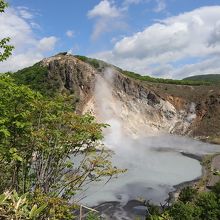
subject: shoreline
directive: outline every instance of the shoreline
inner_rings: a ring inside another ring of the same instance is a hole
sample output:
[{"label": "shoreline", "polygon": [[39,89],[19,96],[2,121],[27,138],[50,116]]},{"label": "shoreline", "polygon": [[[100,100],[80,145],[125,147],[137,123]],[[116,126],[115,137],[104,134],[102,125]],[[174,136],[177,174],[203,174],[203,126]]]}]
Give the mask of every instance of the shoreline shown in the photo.
[{"label": "shoreline", "polygon": [[199,161],[202,168],[202,172],[201,176],[190,181],[186,181],[179,184],[173,186],[175,190],[169,193],[169,195],[168,199],[173,202],[174,201],[178,198],[180,191],[184,188],[188,186],[196,187],[199,190],[203,191],[208,190],[207,185],[207,184],[210,180],[212,172],[211,169],[211,165],[215,157],[219,156],[219,153],[214,153],[210,155],[197,155],[189,153],[181,152],[181,154],[185,156],[196,160]]},{"label": "shoreline", "polygon": [[168,196],[167,201],[173,202],[178,198],[179,194],[183,188],[187,187],[188,186],[194,186],[205,177],[207,172],[207,168],[203,163],[204,160],[206,155],[196,155],[191,153],[181,152],[180,152],[182,155],[196,160],[199,161],[202,168],[202,172],[201,176],[198,177],[192,180],[186,181],[183,182],[173,186],[174,190],[170,192],[169,192]]}]

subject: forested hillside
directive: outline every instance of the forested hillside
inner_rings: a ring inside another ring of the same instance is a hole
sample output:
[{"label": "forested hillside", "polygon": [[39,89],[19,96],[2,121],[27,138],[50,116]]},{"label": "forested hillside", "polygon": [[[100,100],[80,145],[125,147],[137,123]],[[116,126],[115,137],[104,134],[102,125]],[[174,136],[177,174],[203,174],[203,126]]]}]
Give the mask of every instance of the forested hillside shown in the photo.
[{"label": "forested hillside", "polygon": [[207,74],[205,75],[197,75],[185,78],[182,80],[197,81],[202,81],[216,84],[217,82],[217,84],[220,83],[220,74]]}]

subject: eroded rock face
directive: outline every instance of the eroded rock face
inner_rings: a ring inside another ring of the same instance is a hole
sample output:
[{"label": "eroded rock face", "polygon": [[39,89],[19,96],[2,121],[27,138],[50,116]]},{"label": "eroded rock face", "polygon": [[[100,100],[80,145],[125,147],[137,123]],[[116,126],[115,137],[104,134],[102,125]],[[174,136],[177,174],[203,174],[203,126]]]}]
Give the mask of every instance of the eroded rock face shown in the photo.
[{"label": "eroded rock face", "polygon": [[169,101],[164,99],[159,95],[146,86],[141,85],[137,82],[117,72],[113,82],[113,93],[116,98],[119,99],[122,104],[122,118],[128,121],[134,119],[130,124],[134,123],[137,128],[140,127],[142,131],[145,126],[148,127],[148,132],[150,127],[151,129],[165,132],[182,134],[186,134],[190,125],[191,125],[196,117],[195,108],[192,108],[193,102],[189,105],[184,106],[185,108],[178,109]]},{"label": "eroded rock face", "polygon": [[48,80],[52,80],[56,83],[53,85],[58,87],[60,92],[68,92],[73,93],[77,101],[77,111],[80,112],[83,107],[88,101],[91,97],[93,93],[95,84],[95,80],[96,70],[89,65],[75,58],[74,56],[60,54],[53,57],[42,60],[42,65],[48,67]]},{"label": "eroded rock face", "polygon": [[[104,93],[106,87],[110,91],[111,95],[110,99],[105,101],[110,103],[107,110],[108,117],[117,117],[123,122],[123,126],[131,133],[136,134],[142,132],[159,131],[185,135],[198,136],[205,136],[209,135],[209,125],[206,123],[213,123],[213,114],[220,113],[220,90],[219,94],[209,88],[210,94],[205,92],[202,94],[202,88],[189,86],[165,85],[158,85],[159,89],[153,85],[137,81],[124,75],[115,68],[111,69],[113,77],[110,79],[105,77],[103,73],[86,63],[70,55],[60,54],[50,58],[44,59],[41,63],[48,68],[48,80],[54,80],[54,86],[57,86],[62,93],[63,91],[73,93],[78,100],[77,107],[77,112],[82,113],[89,112],[95,115],[101,121],[101,117],[99,113],[100,106],[97,100],[97,95],[103,97],[109,95]],[[211,134],[220,132],[220,118],[218,117]],[[97,91],[97,85],[105,87],[101,92]],[[171,91],[180,91],[179,93],[175,94]],[[108,112],[109,108],[112,115]],[[189,93],[187,96],[185,90]]]}]

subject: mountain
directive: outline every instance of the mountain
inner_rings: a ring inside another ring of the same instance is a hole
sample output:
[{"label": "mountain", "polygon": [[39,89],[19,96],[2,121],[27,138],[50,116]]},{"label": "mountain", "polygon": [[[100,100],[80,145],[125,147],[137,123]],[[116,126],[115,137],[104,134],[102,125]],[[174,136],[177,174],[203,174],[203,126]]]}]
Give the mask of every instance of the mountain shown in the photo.
[{"label": "mountain", "polygon": [[[58,93],[63,93],[70,94],[77,112],[81,114],[89,112],[95,115],[99,121],[103,118],[99,113],[99,108],[105,108],[106,114],[111,110],[111,117],[116,117],[122,121],[123,127],[129,135],[137,135],[140,133],[148,133],[154,130],[167,133],[186,135],[210,141],[218,142],[220,135],[220,90],[218,85],[202,82],[195,82],[188,80],[174,80],[158,79],[146,76],[141,76],[135,73],[129,72],[102,61],[81,56],[73,56],[65,53],[61,53],[52,57],[44,59],[40,62],[31,67],[29,67],[12,74],[16,82],[28,85],[32,88],[45,94],[51,97]],[[96,97],[106,100],[106,106],[101,105]]]},{"label": "mountain", "polygon": [[183,79],[183,80],[198,81],[204,81],[212,83],[220,83],[220,74],[208,74],[204,75],[197,75],[188,77]]}]

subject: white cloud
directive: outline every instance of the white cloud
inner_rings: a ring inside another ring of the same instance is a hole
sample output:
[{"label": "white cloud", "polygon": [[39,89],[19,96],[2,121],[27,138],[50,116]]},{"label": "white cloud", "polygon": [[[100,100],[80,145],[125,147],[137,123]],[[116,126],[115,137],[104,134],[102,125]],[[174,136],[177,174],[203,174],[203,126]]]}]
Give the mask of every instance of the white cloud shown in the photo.
[{"label": "white cloud", "polygon": [[[39,39],[34,33],[33,28],[33,24],[32,26],[33,21],[29,21],[29,19],[32,19],[32,16],[25,16],[20,13],[21,8],[17,9],[10,8],[6,10],[6,12],[1,14],[0,19],[0,39],[7,37],[11,38],[10,44],[14,45],[15,49],[12,56],[6,61],[0,63],[0,72],[13,71],[31,65],[36,62],[40,60],[44,57],[44,53],[53,50],[54,46],[57,41],[56,37],[50,36],[52,37],[46,37]],[[22,10],[29,10],[26,8],[22,8]]]},{"label": "white cloud", "polygon": [[40,40],[38,45],[38,49],[41,51],[50,51],[54,50],[55,45],[58,39],[56,37],[52,36],[50,37],[45,37]]},{"label": "white cloud", "polygon": [[[132,36],[124,37],[121,41],[116,42],[112,50],[93,55],[98,58],[103,59],[114,64],[126,69],[138,72],[143,74],[147,74],[177,78],[182,78],[194,72],[194,66],[196,69],[196,65],[201,67],[199,72],[200,74],[210,72],[220,72],[220,68],[216,62],[215,66],[213,63],[220,52],[220,6],[212,6],[208,7],[202,7],[190,12],[185,13],[162,20],[156,22],[142,31],[134,34]],[[197,60],[196,57],[202,59],[204,61],[197,61],[189,66],[185,65],[183,60]],[[207,67],[212,63],[216,68]],[[207,62],[207,59],[214,60],[213,62]],[[176,63],[182,64],[179,67]],[[164,68],[164,73],[162,73],[162,68]]]},{"label": "white cloud", "polygon": [[116,7],[116,6],[109,1],[107,0],[103,0],[91,10],[88,13],[88,17],[90,18],[99,17],[103,17],[101,18],[105,17],[107,18],[118,17],[120,16],[120,12]]},{"label": "white cloud", "polygon": [[142,3],[148,3],[152,0],[125,0],[120,3],[119,5],[119,1],[113,0],[101,0],[98,4],[94,6],[94,8],[89,11],[88,11],[87,15],[89,19],[95,19],[95,24],[93,30],[92,36],[90,37],[94,40],[98,40],[96,39],[102,34],[106,32],[111,32],[117,30],[126,30],[128,29],[128,25],[125,20],[128,16],[128,13],[129,9],[132,5],[136,5]]},{"label": "white cloud", "polygon": [[33,13],[32,15],[27,7],[17,7],[18,11],[18,12],[22,18],[27,19],[33,19],[34,18]]},{"label": "white cloud", "polygon": [[156,0],[157,5],[155,9],[153,10],[156,12],[160,12],[165,10],[166,8],[166,4],[165,0]]},{"label": "white cloud", "polygon": [[131,5],[135,4],[136,5],[146,1],[147,0],[124,0],[123,5],[124,8],[122,9],[127,10]]},{"label": "white cloud", "polygon": [[138,4],[144,0],[125,0],[123,4],[127,5],[126,4],[128,5],[133,4]]},{"label": "white cloud", "polygon": [[103,0],[91,10],[87,13],[88,18],[92,19],[96,19],[92,35],[92,40],[97,40],[100,35],[106,32],[110,32],[114,30],[117,30],[124,29],[127,27],[126,23],[122,20],[124,8],[119,8],[115,5],[114,1],[107,0]]},{"label": "white cloud", "polygon": [[37,52],[38,53],[33,53],[32,51],[28,51],[25,53],[21,53],[14,55],[8,59],[8,60],[1,63],[0,64],[0,73],[3,73],[9,71],[15,71],[29,66],[43,59],[44,57],[41,53]]},{"label": "white cloud", "polygon": [[66,33],[66,36],[70,38],[74,37],[74,31],[70,30],[69,29]]},{"label": "white cloud", "polygon": [[209,41],[209,45],[211,46],[215,46],[220,43],[220,19],[215,25],[210,36]]},{"label": "white cloud", "polygon": [[192,76],[194,75],[211,74],[220,74],[220,68],[219,55],[205,60],[204,61],[193,64],[189,64],[184,66],[184,67],[173,70],[173,75],[177,76],[179,78],[184,78],[186,75],[186,73],[188,73],[187,75]]},{"label": "white cloud", "polygon": [[143,57],[144,55],[153,56],[157,56],[163,53],[171,51],[179,50],[180,47],[184,47],[188,42],[188,29],[187,24],[179,22],[174,23],[167,26],[163,24],[155,24],[141,32],[137,33],[131,37],[127,37],[116,43],[114,49],[114,53],[118,54],[124,57],[129,56],[133,56],[139,58]]}]

